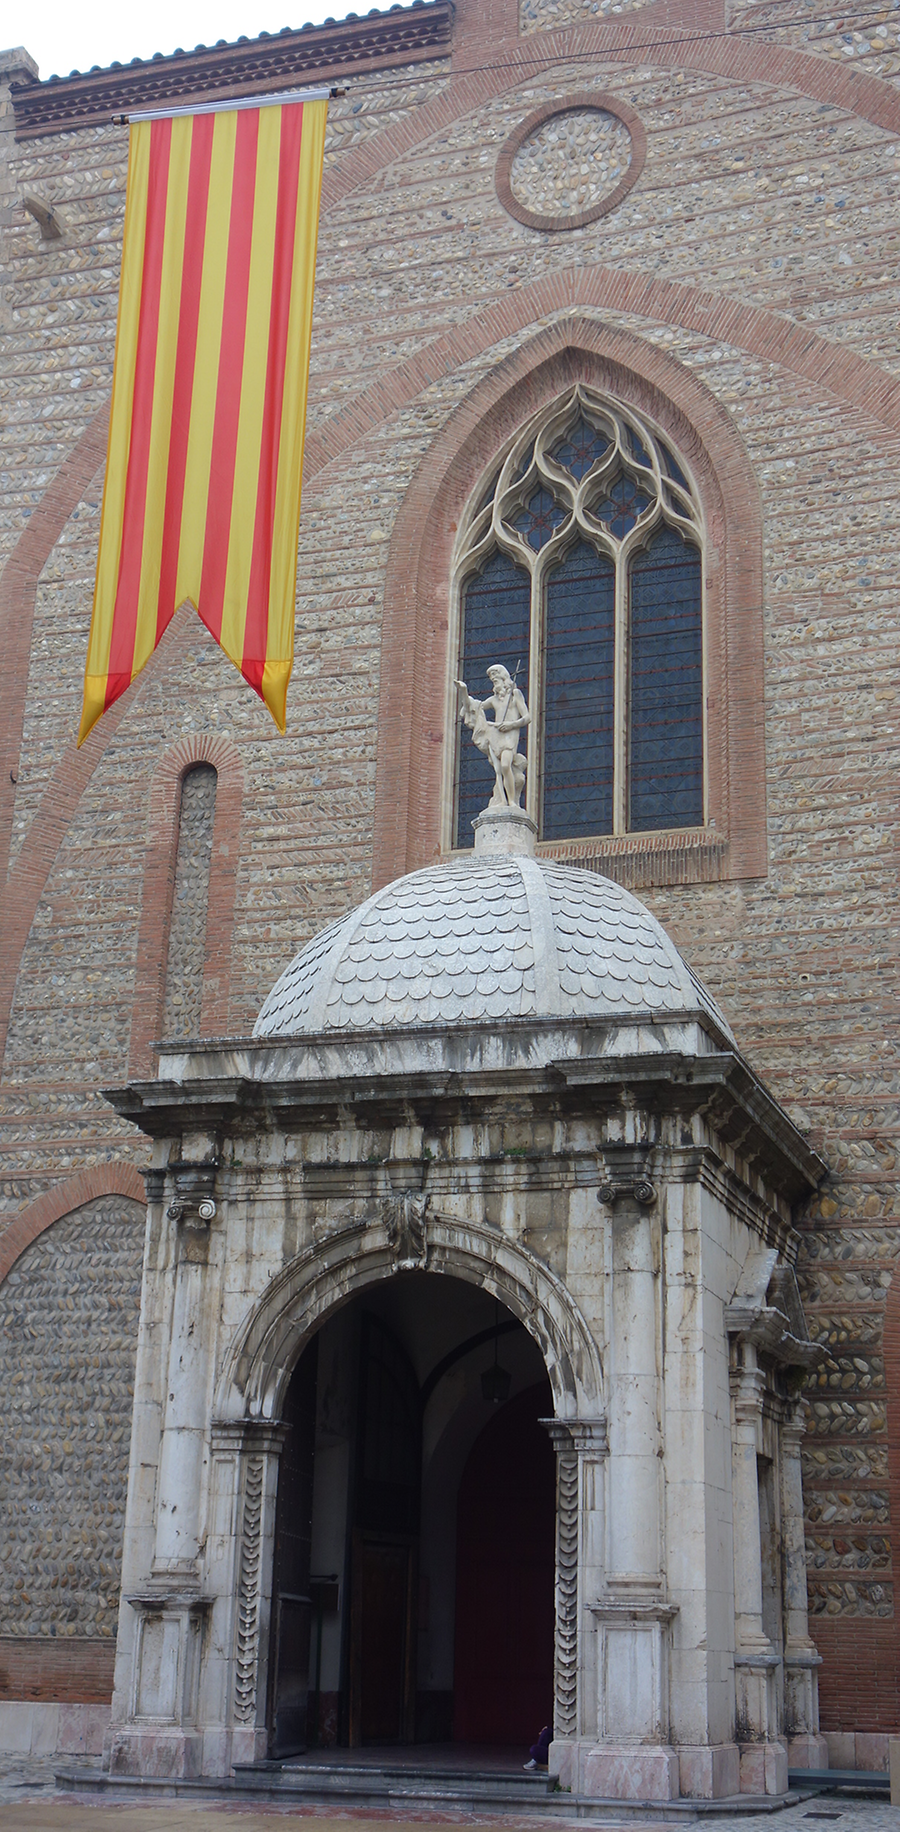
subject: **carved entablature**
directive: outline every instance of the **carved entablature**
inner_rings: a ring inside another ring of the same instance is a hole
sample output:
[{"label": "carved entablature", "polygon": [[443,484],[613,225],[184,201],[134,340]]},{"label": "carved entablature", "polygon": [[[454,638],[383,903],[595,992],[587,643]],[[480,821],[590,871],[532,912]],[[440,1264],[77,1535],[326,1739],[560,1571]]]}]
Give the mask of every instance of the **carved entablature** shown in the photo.
[{"label": "carved entablature", "polygon": [[793,1266],[777,1263],[777,1249],[761,1247],[745,1268],[740,1288],[725,1311],[726,1330],[734,1345],[748,1344],[783,1367],[810,1370],[825,1353],[823,1346],[811,1341]]}]

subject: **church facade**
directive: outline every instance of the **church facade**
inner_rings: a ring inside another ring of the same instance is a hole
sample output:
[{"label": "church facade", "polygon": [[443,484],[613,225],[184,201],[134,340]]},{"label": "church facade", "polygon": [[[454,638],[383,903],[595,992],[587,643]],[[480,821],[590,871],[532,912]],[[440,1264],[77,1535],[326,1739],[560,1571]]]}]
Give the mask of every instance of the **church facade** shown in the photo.
[{"label": "church facade", "polygon": [[[579,1795],[662,1799],[784,1792],[791,1766],[881,1767],[900,1715],[900,1647],[892,1579],[892,1524],[900,1508],[900,1295],[897,1288],[895,619],[890,561],[898,503],[895,194],[900,171],[895,15],[871,5],[829,20],[801,2],[431,0],[389,13],[42,82],[24,50],[0,56],[4,375],[2,899],[0,934],[0,1362],[7,1413],[0,1561],[0,1736],[10,1748],[105,1749],[114,1773],[219,1774],[306,1743],[519,1742],[552,1719],[554,1772]],[[296,664],[284,739],[186,605],[137,682],[75,752],[105,456],[130,110],[286,89],[331,84],[298,571]]]}]

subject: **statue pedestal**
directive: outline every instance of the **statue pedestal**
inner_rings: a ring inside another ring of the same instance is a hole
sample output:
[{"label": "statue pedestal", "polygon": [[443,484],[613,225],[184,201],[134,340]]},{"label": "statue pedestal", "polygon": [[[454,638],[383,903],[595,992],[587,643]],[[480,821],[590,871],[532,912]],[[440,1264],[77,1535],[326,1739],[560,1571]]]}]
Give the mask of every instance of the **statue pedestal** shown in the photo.
[{"label": "statue pedestal", "polygon": [[534,857],[537,826],[524,810],[513,807],[489,807],[476,817],[472,824],[475,831],[475,855],[500,854]]}]

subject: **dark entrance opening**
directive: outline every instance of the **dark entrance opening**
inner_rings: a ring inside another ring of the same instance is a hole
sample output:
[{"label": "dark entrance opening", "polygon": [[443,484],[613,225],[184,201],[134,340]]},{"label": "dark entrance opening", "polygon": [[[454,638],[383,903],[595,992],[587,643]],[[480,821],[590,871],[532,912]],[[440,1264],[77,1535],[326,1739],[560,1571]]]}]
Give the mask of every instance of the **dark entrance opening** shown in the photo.
[{"label": "dark entrance opening", "polygon": [[415,1589],[417,1577],[421,1475],[421,1411],[419,1382],[405,1347],[379,1317],[368,1314],[362,1318],[360,1350],[360,1395],[356,1439],[357,1472],[352,1542],[351,1579],[349,1739],[352,1745],[405,1743],[414,1740],[415,1670]]},{"label": "dark entrance opening", "polygon": [[454,1740],[501,1745],[534,1742],[542,1726],[551,1722],[554,1624],[555,1452],[540,1420],[551,1413],[550,1382],[544,1381],[505,1405],[483,1429],[469,1455],[459,1490],[457,1513],[457,1591],[454,1676]]},{"label": "dark entrance opening", "polygon": [[281,1413],[288,1427],[279,1480],[273,1580],[273,1649],[270,1670],[270,1752],[283,1757],[306,1749],[458,1742],[526,1747],[549,1719],[552,1690],[555,1499],[555,1456],[540,1419],[552,1414],[551,1393],[540,1352],[524,1328],[479,1287],[441,1275],[411,1273],[394,1276],[332,1313],[297,1363]]}]

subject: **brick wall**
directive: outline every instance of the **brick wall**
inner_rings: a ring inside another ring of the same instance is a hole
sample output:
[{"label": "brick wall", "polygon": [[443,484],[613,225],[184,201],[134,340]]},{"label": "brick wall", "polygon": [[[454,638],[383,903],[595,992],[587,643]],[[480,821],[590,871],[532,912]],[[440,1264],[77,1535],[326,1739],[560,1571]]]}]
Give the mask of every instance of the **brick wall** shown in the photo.
[{"label": "brick wall", "polygon": [[102,1643],[81,1639],[62,1640],[54,1637],[21,1639],[0,1637],[0,1699],[47,1701],[86,1704],[108,1704],[112,1697],[115,1644],[112,1640]]},{"label": "brick wall", "polygon": [[[728,425],[751,483],[726,497],[725,534],[740,555],[754,507],[762,690],[749,717],[765,740],[765,784],[754,797],[766,844],[751,868],[707,882],[657,882],[648,868],[642,893],[722,1004],[750,1058],[831,1164],[832,1179],[802,1224],[807,1313],[830,1352],[815,1378],[805,1459],[814,1629],[823,1650],[822,1714],[828,1728],[869,1730],[897,1725],[897,1647],[891,1551],[900,1455],[887,1401],[900,1392],[900,1366],[883,1333],[898,1243],[896,980],[889,921],[897,886],[895,556],[900,532],[900,372],[895,341],[900,284],[895,225],[900,146],[893,21],[857,8],[852,29],[770,20],[764,3],[729,14],[697,0],[656,0],[633,19],[569,0],[460,0],[449,57],[355,76],[331,116],[321,230],[298,584],[297,661],[284,740],[188,609],[180,613],[151,666],[75,757],[74,749],[96,544],[125,178],[125,133],[103,124],[14,144],[3,115],[8,231],[2,310],[6,355],[0,542],[0,625],[8,657],[0,820],[9,819],[11,874],[0,907],[0,1002],[10,1013],[0,1092],[0,1227],[68,1178],[144,1155],[98,1094],[151,1057],[161,990],[153,950],[169,865],[163,759],[208,755],[225,783],[220,756],[234,760],[218,868],[214,1029],[247,1030],[267,990],[298,945],[367,894],[374,873],[426,863],[439,843],[436,795],[446,724],[446,606],[455,509],[447,511],[445,547],[427,552],[407,536],[450,484],[464,502],[501,434],[477,407],[504,364],[514,363],[525,409],[542,338],[591,343],[597,359],[655,377],[673,411],[697,427],[704,400]],[[494,179],[501,150],[524,118],[595,89],[636,113],[647,132],[644,169],[614,210],[570,233],[537,232],[503,210]],[[19,202],[30,191],[58,205],[66,236],[47,244]],[[743,667],[733,635],[719,656],[727,686]],[[452,442],[467,412],[483,432]]]}]

